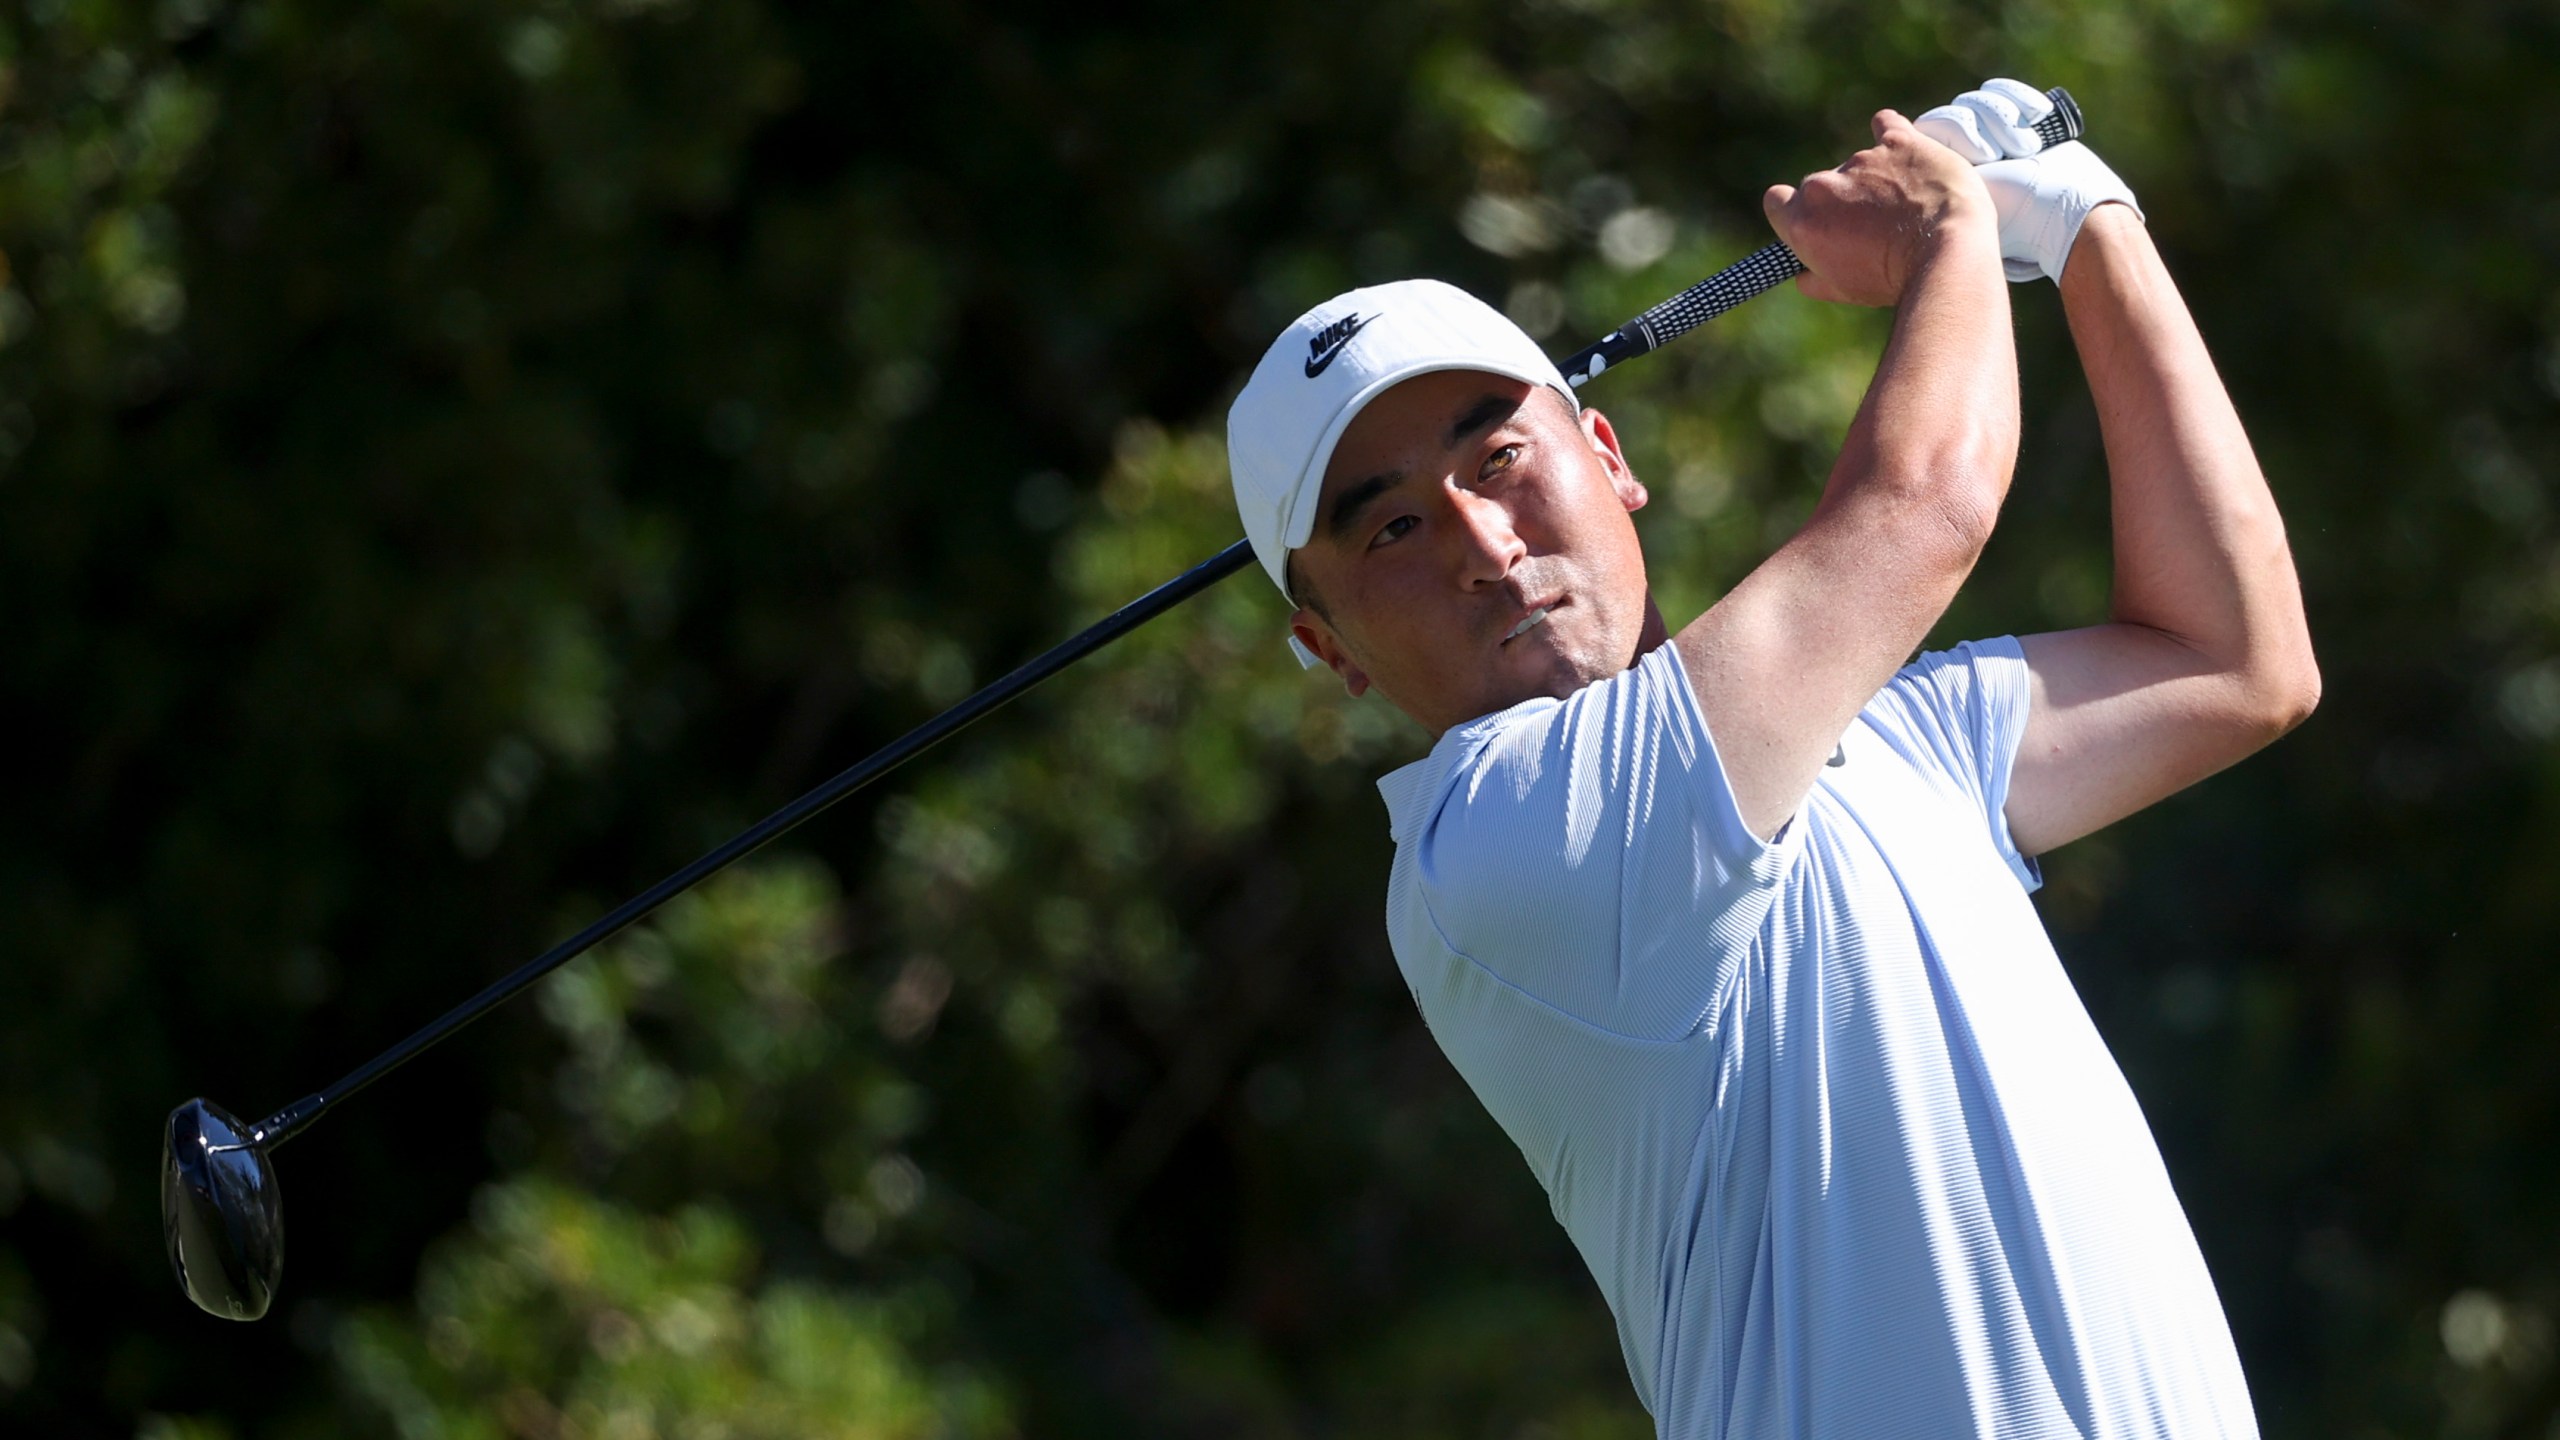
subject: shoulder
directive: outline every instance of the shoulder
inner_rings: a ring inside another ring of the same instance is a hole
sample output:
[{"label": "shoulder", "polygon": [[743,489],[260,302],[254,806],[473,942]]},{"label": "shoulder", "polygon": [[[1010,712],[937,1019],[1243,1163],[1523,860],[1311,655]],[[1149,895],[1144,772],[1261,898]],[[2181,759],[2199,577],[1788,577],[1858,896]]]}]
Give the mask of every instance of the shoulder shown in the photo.
[{"label": "shoulder", "polygon": [[1623,672],[1564,697],[1534,699],[1451,730],[1428,759],[1381,784],[1402,784],[1402,794],[1390,789],[1397,841],[1439,861],[1464,860],[1463,874],[1506,869],[1521,859],[1574,862],[1611,837],[1602,822],[1633,807],[1647,812],[1665,782],[1693,771],[1707,742],[1676,660],[1666,645]]},{"label": "shoulder", "polygon": [[1646,1032],[1645,1018],[1612,1015],[1647,986],[1630,986],[1628,965],[1640,957],[1668,958],[1667,937],[1720,945],[1755,927],[1782,869],[1785,848],[1754,838],[1742,824],[1676,655],[1665,645],[1625,672],[1562,699],[1533,701],[1450,732],[1430,759],[1382,783],[1396,812],[1397,872],[1390,903],[1399,945],[1442,948],[1506,983],[1594,1023]]}]

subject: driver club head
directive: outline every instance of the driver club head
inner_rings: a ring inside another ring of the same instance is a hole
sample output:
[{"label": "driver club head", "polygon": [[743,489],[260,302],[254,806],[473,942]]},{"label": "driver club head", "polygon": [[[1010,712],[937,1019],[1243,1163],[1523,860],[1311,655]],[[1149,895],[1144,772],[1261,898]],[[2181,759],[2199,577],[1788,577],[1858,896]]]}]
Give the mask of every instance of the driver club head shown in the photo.
[{"label": "driver club head", "polygon": [[251,1128],[217,1105],[198,1097],[171,1111],[165,1136],[161,1181],[165,1244],[177,1278],[190,1299],[208,1314],[248,1322],[266,1314],[279,1282],[282,1262],[282,1231],[279,1189],[271,1159],[251,1138]]}]

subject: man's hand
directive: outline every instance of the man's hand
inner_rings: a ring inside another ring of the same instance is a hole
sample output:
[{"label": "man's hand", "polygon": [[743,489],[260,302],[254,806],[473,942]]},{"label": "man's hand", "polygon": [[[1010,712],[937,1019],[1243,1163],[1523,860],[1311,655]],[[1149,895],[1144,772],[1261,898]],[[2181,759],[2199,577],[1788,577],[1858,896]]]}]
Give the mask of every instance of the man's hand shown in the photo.
[{"label": "man's hand", "polygon": [[2011,282],[2024,283],[2042,276],[2059,282],[2083,222],[2102,204],[2119,203],[2142,215],[2129,186],[2088,147],[2076,141],[2046,148],[2033,127],[2053,109],[2053,101],[2031,86],[2011,79],[1995,79],[1919,116],[1915,127],[1976,166],[1997,210],[2004,267]]},{"label": "man's hand", "polygon": [[1798,287],[1812,298],[1881,307],[1898,306],[1913,275],[1940,248],[1948,232],[1968,227],[1992,227],[1996,214],[1984,185],[1965,158],[1929,137],[1896,112],[1885,109],[1873,118],[1876,146],[1857,152],[1839,167],[1808,176],[1800,186],[1773,185],[1763,198],[1771,227],[1807,266]]}]

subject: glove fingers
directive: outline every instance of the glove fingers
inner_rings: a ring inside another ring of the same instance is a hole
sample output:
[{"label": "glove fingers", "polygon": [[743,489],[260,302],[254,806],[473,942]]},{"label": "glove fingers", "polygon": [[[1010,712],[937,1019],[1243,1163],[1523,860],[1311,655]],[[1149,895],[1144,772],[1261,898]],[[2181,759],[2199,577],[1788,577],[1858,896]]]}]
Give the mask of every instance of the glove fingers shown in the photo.
[{"label": "glove fingers", "polygon": [[2049,96],[2022,81],[2006,78],[1994,78],[1984,82],[1981,90],[2006,97],[2017,109],[2020,123],[2031,128],[2051,113],[2055,106]]},{"label": "glove fingers", "polygon": [[1922,114],[1914,123],[1922,133],[1953,150],[1971,164],[1980,165],[2004,159],[2004,151],[1983,134],[1979,118],[1974,110],[1959,104],[1951,104],[1934,108]]},{"label": "glove fingers", "polygon": [[2036,154],[2042,145],[2029,123],[2022,124],[2019,106],[2009,97],[1986,89],[1965,92],[1954,101],[1954,106],[1974,113],[1982,136],[1997,147],[2004,158],[2019,158]]},{"label": "glove fingers", "polygon": [[2086,146],[2068,142],[2048,150],[2032,128],[2057,108],[2048,96],[2015,79],[1996,78],[1917,118],[1920,130],[1975,164],[1997,212],[2004,270],[2013,283],[2044,277],[2059,280],[2083,221],[2100,204],[2122,203],[2142,214],[2128,186]]}]

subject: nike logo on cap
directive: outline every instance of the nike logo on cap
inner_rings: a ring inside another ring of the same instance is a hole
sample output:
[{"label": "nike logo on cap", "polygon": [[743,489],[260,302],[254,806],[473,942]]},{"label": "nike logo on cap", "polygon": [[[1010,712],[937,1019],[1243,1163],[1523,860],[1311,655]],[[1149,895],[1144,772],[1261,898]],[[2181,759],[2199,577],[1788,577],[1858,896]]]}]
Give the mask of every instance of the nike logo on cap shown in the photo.
[{"label": "nike logo on cap", "polygon": [[1312,338],[1304,372],[1307,378],[1316,378],[1329,366],[1347,344],[1374,317],[1354,314],[1330,324]]}]

